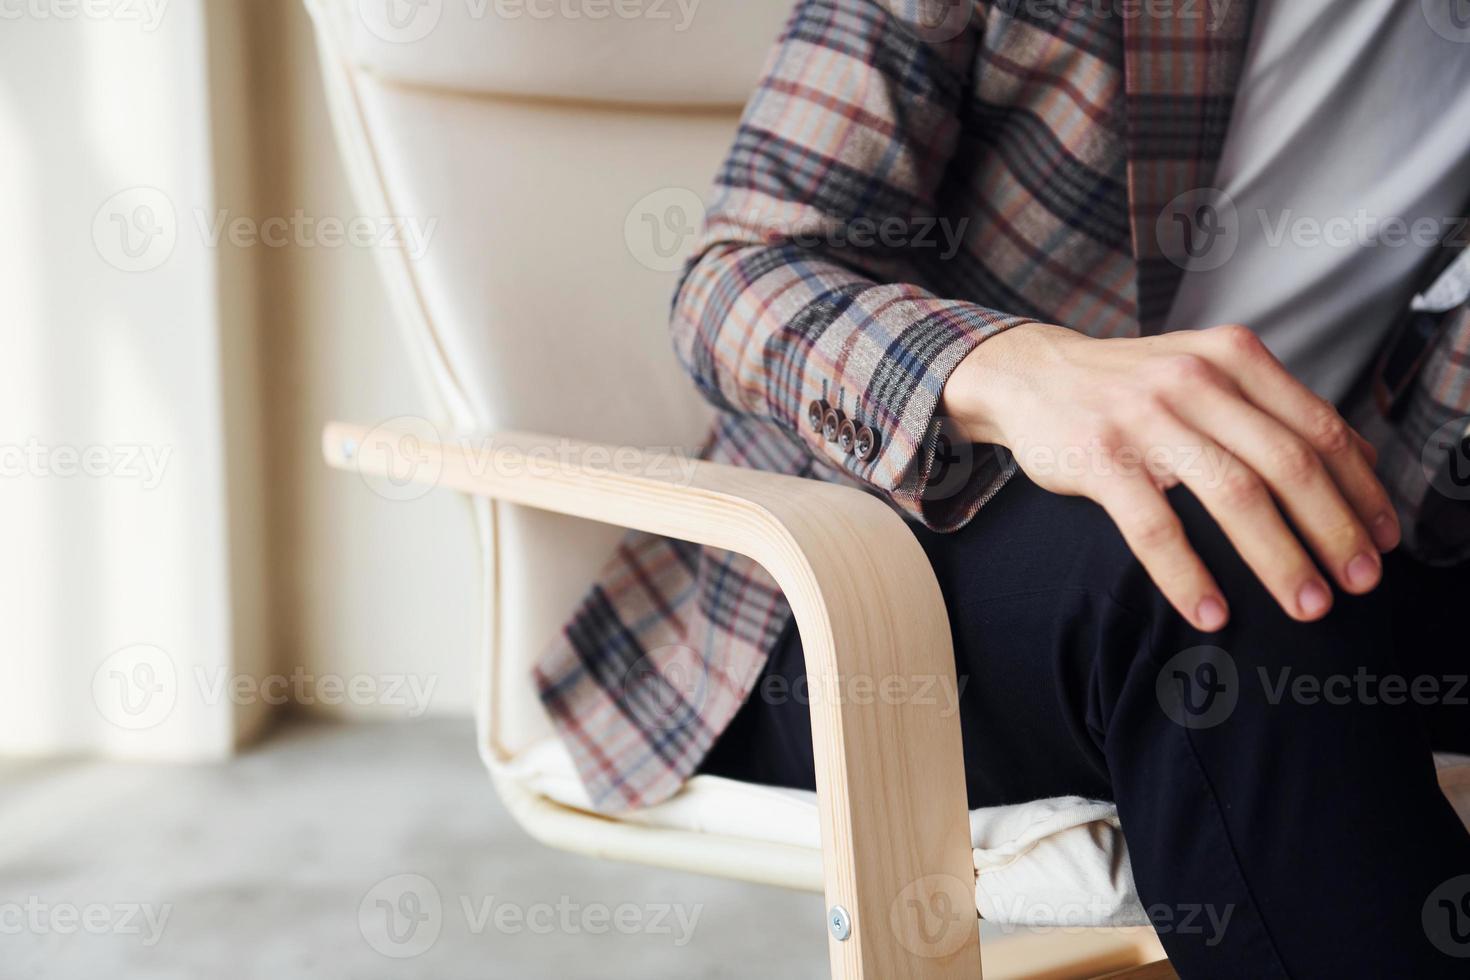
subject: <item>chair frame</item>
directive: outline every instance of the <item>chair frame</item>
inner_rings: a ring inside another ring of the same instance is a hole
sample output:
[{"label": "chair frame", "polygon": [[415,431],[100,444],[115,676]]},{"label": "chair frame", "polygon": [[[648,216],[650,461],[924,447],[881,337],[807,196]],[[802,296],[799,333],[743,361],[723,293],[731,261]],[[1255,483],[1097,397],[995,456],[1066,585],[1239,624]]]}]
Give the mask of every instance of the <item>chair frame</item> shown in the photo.
[{"label": "chair frame", "polygon": [[[946,609],[931,566],[901,518],[875,497],[849,487],[701,461],[673,476],[662,457],[640,450],[514,432],[433,444],[413,440],[414,461],[400,458],[402,443],[383,430],[335,422],[323,432],[323,452],[328,465],[376,476],[412,474],[414,479],[482,498],[635,529],[745,554],[766,568],[787,596],[800,632],[811,686],[813,739],[832,977],[854,980],[973,978],[981,976],[978,917],[935,911],[973,908],[974,882],[959,722],[928,699],[849,697],[857,685],[880,691],[885,678],[924,679],[954,689],[956,674]],[[622,826],[635,839],[616,856],[636,859],[670,834],[567,808],[499,782],[521,823],[550,845],[605,854],[608,828]],[[1076,967],[1114,969],[1119,947],[1105,946],[1056,976],[1077,976]],[[1143,945],[1125,942],[1128,966],[1141,962]],[[689,867],[666,854],[660,864]]]}]

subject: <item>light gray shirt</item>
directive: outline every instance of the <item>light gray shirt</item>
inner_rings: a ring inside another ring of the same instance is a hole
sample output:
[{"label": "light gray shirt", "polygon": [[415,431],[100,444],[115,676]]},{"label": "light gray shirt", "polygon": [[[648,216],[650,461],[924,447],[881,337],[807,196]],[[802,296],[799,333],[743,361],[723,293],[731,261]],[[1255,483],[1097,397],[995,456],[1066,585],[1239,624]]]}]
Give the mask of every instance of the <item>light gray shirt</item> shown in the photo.
[{"label": "light gray shirt", "polygon": [[1447,0],[1260,0],[1235,108],[1216,178],[1224,234],[1191,262],[1167,321],[1170,330],[1240,322],[1254,329],[1295,375],[1327,399],[1340,400],[1373,356],[1415,289],[1415,270],[1443,237],[1458,230],[1454,217],[1470,197],[1470,25],[1456,32]]}]

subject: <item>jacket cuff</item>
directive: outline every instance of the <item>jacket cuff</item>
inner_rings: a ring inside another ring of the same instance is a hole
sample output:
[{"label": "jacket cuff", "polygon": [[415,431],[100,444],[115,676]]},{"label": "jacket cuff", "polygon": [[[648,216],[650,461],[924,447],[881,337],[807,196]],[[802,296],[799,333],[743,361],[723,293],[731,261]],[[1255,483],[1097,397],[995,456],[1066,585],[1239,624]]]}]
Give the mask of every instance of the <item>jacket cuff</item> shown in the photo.
[{"label": "jacket cuff", "polygon": [[842,472],[883,492],[906,515],[934,531],[945,532],[962,528],[1017,470],[1012,456],[1000,447],[971,444],[959,435],[957,427],[938,413],[943,388],[959,363],[983,341],[1010,328],[1035,321],[963,303],[945,303],[897,335],[882,359],[892,370],[868,371],[868,384],[857,399],[841,379],[813,391],[804,422],[804,435],[819,457]]}]

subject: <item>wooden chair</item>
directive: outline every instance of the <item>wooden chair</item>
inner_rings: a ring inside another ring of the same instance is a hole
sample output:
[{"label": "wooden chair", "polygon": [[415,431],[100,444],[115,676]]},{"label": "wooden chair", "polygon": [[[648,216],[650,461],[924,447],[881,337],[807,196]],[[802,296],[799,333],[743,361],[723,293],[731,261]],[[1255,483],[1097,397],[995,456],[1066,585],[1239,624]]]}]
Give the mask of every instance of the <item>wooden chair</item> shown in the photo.
[{"label": "wooden chair", "polygon": [[[711,417],[670,354],[664,324],[684,241],[699,219],[697,199],[731,140],[739,110],[789,6],[788,0],[710,0],[687,26],[648,18],[583,20],[474,16],[474,5],[428,3],[374,12],[373,0],[309,0],[336,133],[361,213],[437,220],[426,254],[381,249],[383,280],[438,415],[384,426],[330,424],[323,435],[327,462],[375,480],[448,486],[467,495],[479,526],[486,594],[483,690],[478,703],[480,748],[502,798],[528,832],[546,844],[592,855],[825,892],[832,975],[847,978],[976,978],[981,970],[973,859],[957,718],[929,704],[814,698],[820,846],[708,826],[708,801],[764,791],[701,777],[657,812],[612,820],[547,789],[548,769],[526,759],[556,750],[530,684],[529,668],[628,527],[744,553],[772,572],[794,608],[816,692],[837,690],[850,677],[927,676],[955,685],[945,606],[924,555],[898,515],[868,494],[819,482],[690,461]],[[988,976],[1082,977],[1137,967],[1162,955],[1150,929],[1060,932],[987,945]],[[1166,965],[1135,976],[1172,976]]]}]

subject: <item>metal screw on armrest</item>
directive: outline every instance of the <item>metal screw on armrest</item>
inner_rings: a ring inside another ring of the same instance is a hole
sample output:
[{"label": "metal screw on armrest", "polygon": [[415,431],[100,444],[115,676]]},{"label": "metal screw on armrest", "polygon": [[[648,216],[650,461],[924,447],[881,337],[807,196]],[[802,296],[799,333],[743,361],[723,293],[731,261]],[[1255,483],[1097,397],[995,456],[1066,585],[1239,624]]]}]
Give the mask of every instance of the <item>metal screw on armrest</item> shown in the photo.
[{"label": "metal screw on armrest", "polygon": [[835,905],[829,910],[828,923],[833,936],[839,941],[844,941],[848,939],[851,933],[851,922],[849,914],[843,906]]}]

